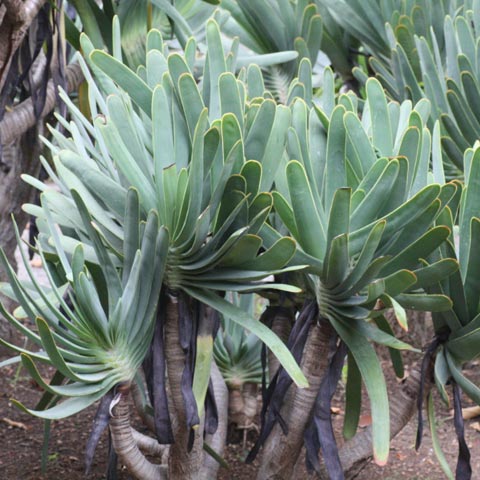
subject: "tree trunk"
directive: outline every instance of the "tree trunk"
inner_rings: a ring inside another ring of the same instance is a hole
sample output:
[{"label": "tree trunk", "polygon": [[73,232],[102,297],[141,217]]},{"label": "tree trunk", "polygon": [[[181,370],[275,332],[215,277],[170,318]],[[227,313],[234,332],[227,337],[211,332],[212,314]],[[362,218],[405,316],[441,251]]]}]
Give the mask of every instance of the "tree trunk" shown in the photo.
[{"label": "tree trunk", "polygon": [[[273,310],[273,320],[271,330],[286,344],[292,328],[292,326],[295,320],[295,312],[293,307],[272,306],[274,307],[266,307]],[[268,354],[268,361],[269,381],[273,378],[279,367],[280,363],[274,354],[269,349]]]},{"label": "tree trunk", "polygon": [[[28,222],[28,217],[22,209],[22,204],[33,201],[35,193],[20,177],[23,172],[34,176],[38,174],[39,168],[38,158],[39,154],[38,136],[41,125],[32,128],[18,141],[3,147],[3,153],[0,165],[0,246],[15,269],[16,265],[14,252],[17,246],[12,220],[13,215],[21,233]],[[11,343],[18,343],[18,333],[4,319],[0,319],[0,337]],[[2,297],[3,302],[10,311],[14,303]],[[0,267],[0,281],[6,281],[7,279],[4,269]],[[6,353],[4,348],[0,353]]]},{"label": "tree trunk", "polygon": [[312,410],[318,393],[321,381],[328,366],[329,358],[330,342],[334,330],[328,322],[316,323],[310,328],[301,363],[301,368],[309,383],[309,388],[299,389],[294,386],[291,387],[281,413],[288,426],[288,435],[285,436],[277,422],[265,444],[262,454],[261,466],[257,478],[259,480],[275,479],[291,480],[294,468],[302,447],[304,431],[311,417]]},{"label": "tree trunk", "polygon": [[169,480],[198,480],[203,464],[203,441],[202,436],[203,432],[200,427],[194,430],[194,441],[192,449],[188,452],[188,445],[190,432],[188,428],[181,385],[182,374],[185,364],[185,356],[180,344],[179,335],[179,322],[178,297],[169,294],[166,310],[165,337],[165,353],[167,368],[167,372],[174,412],[178,422],[174,426],[174,437],[175,443],[170,447],[169,464]]},{"label": "tree trunk", "polygon": [[0,6],[0,44],[3,48],[0,48],[0,91],[2,91],[4,85],[15,53],[22,43],[32,21],[37,15],[39,11],[46,2],[46,0],[3,0]]}]

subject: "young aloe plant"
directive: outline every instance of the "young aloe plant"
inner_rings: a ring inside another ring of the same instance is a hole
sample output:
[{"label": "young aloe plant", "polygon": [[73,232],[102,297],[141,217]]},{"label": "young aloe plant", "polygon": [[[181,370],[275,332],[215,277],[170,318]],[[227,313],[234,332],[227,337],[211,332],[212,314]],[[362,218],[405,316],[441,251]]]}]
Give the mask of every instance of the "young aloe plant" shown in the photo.
[{"label": "young aloe plant", "polygon": [[[393,337],[390,327],[379,314],[384,307],[393,307],[400,325],[407,329],[405,308],[442,312],[450,308],[451,302],[445,295],[424,293],[431,277],[452,274],[457,269],[456,262],[443,260],[424,267],[421,259],[428,258],[450,235],[449,227],[432,225],[456,193],[456,185],[428,184],[428,164],[430,156],[430,135],[424,123],[428,115],[428,105],[422,102],[413,109],[411,103],[389,104],[378,81],[372,79],[367,82],[367,99],[360,122],[353,96],[341,96],[336,107],[326,97],[321,100],[331,111],[316,108],[309,110],[300,98],[292,106],[292,120],[287,147],[290,159],[276,183],[279,192],[274,192],[275,209],[300,247],[292,261],[309,265],[307,298],[311,299],[298,318],[288,344],[296,349],[307,340],[302,363],[318,370],[304,371],[312,384],[317,377],[317,389],[302,401],[296,399],[299,410],[287,410],[281,405],[286,393],[281,374],[270,386],[270,399],[259,444],[265,440],[277,421],[283,421],[289,433],[283,442],[272,438],[267,443],[269,460],[262,465],[264,475],[276,474],[288,479],[304,433],[309,465],[319,470],[318,453],[320,447],[331,478],[342,478],[342,470],[331,428],[329,407],[346,353],[349,361],[345,431],[347,437],[352,437],[357,429],[362,380],[370,397],[373,423],[373,450],[376,461],[383,465],[389,452],[390,424],[388,397],[382,369],[370,341],[401,349],[410,348]],[[315,355],[327,358],[329,351],[332,360],[319,371],[309,358]],[[267,224],[261,231],[267,244],[276,240],[278,233]],[[310,324],[310,335],[305,338],[305,328]],[[340,340],[339,344],[332,340],[337,334]],[[306,428],[311,413],[314,419]]]},{"label": "young aloe plant", "polygon": [[[244,429],[244,438],[246,439],[247,429],[252,428],[257,411],[257,395],[258,387],[262,382],[262,369],[261,354],[262,344],[255,335],[247,331],[231,319],[224,316],[221,320],[221,325],[214,344],[214,355],[215,361],[229,389],[229,421]],[[240,296],[234,295],[232,299],[243,311],[247,311],[253,316],[255,312],[256,302],[260,298],[252,294]]]}]

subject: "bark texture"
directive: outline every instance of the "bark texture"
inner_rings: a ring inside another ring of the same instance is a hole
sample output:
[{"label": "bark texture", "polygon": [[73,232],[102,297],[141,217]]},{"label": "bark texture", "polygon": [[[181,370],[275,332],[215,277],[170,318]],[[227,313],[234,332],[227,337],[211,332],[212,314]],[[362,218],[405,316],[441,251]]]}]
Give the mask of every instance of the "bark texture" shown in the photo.
[{"label": "bark texture", "polygon": [[[6,112],[0,124],[0,139],[3,145],[7,145],[17,139],[38,122],[38,120],[35,116],[32,98],[29,98],[14,107],[12,111]],[[69,93],[78,89],[84,78],[80,65],[75,63],[68,65],[66,69],[67,91]],[[45,106],[42,113],[42,118],[48,115],[55,108],[56,102],[56,94],[53,80],[50,80],[47,87]]]},{"label": "bark texture", "polygon": [[113,415],[110,421],[110,430],[112,438],[112,443],[120,462],[127,467],[128,471],[138,479],[143,480],[160,480],[167,479],[166,470],[164,466],[153,464],[147,460],[138,447],[130,423],[130,407],[129,407],[126,394],[121,394],[120,400],[113,408]]},{"label": "bark texture", "polygon": [[0,44],[2,47],[0,49],[0,92],[4,85],[15,53],[19,47],[21,45],[31,23],[38,13],[40,9],[46,2],[46,0],[29,0],[25,1],[19,0],[2,0],[0,4]]},{"label": "bark texture", "polygon": [[175,443],[170,447],[169,464],[169,480],[196,480],[203,465],[203,449],[202,428],[197,428],[194,432],[194,441],[192,449],[188,452],[189,432],[187,423],[181,385],[182,374],[185,363],[185,356],[180,344],[179,335],[179,322],[178,299],[175,295],[168,295],[168,299],[166,311],[165,338],[165,352],[168,378],[173,406],[173,410],[178,422],[177,425],[173,425]]},{"label": "bark texture", "polygon": [[[3,154],[0,163],[0,245],[14,268],[16,265],[14,253],[17,245],[12,219],[13,215],[20,231],[24,229],[29,217],[22,211],[22,204],[33,201],[35,194],[31,187],[20,179],[21,173],[27,173],[34,176],[38,174],[39,168],[38,156],[39,152],[38,135],[41,131],[41,124],[29,130],[17,141],[3,147]],[[0,320],[0,337],[12,343],[16,342],[16,331],[4,320]],[[0,281],[7,280],[5,270],[0,267]],[[11,302],[3,297],[2,300],[7,308],[13,306]],[[2,350],[1,353],[7,353]]]},{"label": "bark texture", "polygon": [[[291,331],[292,326],[295,320],[295,312],[293,307],[285,307],[279,306],[275,307],[269,307],[275,311],[271,328],[274,333],[286,344]],[[273,378],[279,367],[280,363],[274,354],[269,349],[268,354],[268,362],[269,380]]]},{"label": "bark texture", "polygon": [[278,423],[267,440],[262,453],[262,460],[257,480],[292,480],[294,468],[302,447],[304,431],[311,417],[312,410],[319,390],[320,384],[328,365],[329,343],[334,331],[328,322],[320,323],[316,323],[310,328],[301,363],[301,368],[309,383],[309,388],[299,389],[292,385],[286,401],[282,410],[282,415],[288,426],[288,435],[284,435]]}]

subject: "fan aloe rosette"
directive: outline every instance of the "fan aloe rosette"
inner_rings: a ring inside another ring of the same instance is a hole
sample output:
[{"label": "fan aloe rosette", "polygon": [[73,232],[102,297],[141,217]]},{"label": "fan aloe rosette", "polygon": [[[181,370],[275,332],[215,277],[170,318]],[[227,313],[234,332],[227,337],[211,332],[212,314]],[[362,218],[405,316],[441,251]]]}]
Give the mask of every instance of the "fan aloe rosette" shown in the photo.
[{"label": "fan aloe rosette", "polygon": [[[306,433],[307,457],[311,467],[319,468],[317,453],[321,446],[330,475],[338,475],[341,469],[332,432],[324,416],[334,391],[332,387],[338,380],[346,350],[349,358],[345,434],[348,439],[356,433],[360,406],[362,380],[371,399],[374,456],[378,463],[385,463],[388,456],[390,435],[388,397],[382,369],[370,340],[398,350],[410,347],[394,338],[391,328],[381,314],[384,308],[393,307],[400,325],[407,329],[405,309],[446,311],[452,304],[446,295],[425,293],[424,288],[458,269],[455,261],[441,260],[430,265],[424,263],[450,235],[449,227],[433,225],[449,202],[455,202],[456,184],[428,184],[428,169],[430,154],[430,135],[424,123],[428,115],[428,106],[422,102],[413,109],[410,101],[403,104],[388,103],[378,81],[371,79],[367,84],[367,99],[360,122],[352,94],[341,96],[336,107],[326,97],[320,100],[332,110],[317,108],[309,110],[301,99],[292,105],[292,126],[289,130],[287,150],[290,160],[276,182],[278,191],[274,192],[275,210],[300,247],[292,261],[309,265],[307,281],[310,298],[315,300],[316,308],[308,306],[313,317],[332,326],[342,342],[331,351],[333,360],[323,373],[324,379],[313,409],[314,419]],[[273,390],[272,400],[260,439],[261,444],[278,419],[283,395]],[[261,232],[267,244],[280,237],[273,227],[266,225]],[[289,346],[297,345],[302,334],[299,326],[295,333],[299,339],[290,337]]]},{"label": "fan aloe rosette", "polygon": [[[426,5],[415,5],[411,14],[392,17],[399,19],[396,25],[394,20],[386,26],[389,33],[391,51],[387,61],[374,54],[370,60],[370,65],[390,97],[399,101],[408,98],[417,103],[422,98],[428,98],[432,105],[431,122],[439,121],[437,134],[441,139],[447,176],[453,178],[460,176],[463,165],[463,152],[474,144],[480,130],[477,108],[479,96],[477,63],[478,13],[479,6],[477,2],[443,2],[433,9]],[[356,68],[353,73],[364,84],[368,77],[363,70]]]},{"label": "fan aloe rosette", "polygon": [[[237,321],[267,344],[299,385],[306,385],[305,379],[286,347],[267,327],[227,301],[216,292],[276,289],[299,291],[296,287],[265,281],[267,276],[299,268],[286,266],[295,251],[295,242],[286,236],[267,248],[258,233],[273,208],[273,196],[268,192],[278,167],[276,160],[284,151],[285,133],[290,123],[290,110],[262,96],[264,88],[259,71],[253,68],[243,74],[248,80],[248,87],[231,72],[234,56],[225,56],[216,23],[212,21],[207,24],[208,53],[202,84],[198,87],[192,74],[195,43],[189,42],[185,56],[177,53],[168,56],[160,32],[153,30],[148,35],[146,65],[135,73],[122,63],[119,45],[114,44],[114,56],[94,49],[85,35],[81,40],[99,88],[92,80],[90,72],[80,59],[89,84],[89,106],[93,119],[92,123],[63,95],[72,115],[72,122],[61,121],[67,135],[52,130],[57,145],[48,142],[53,154],[54,169],[44,161],[44,165],[57,187],[53,188],[30,177],[25,179],[42,191],[43,206],[28,205],[24,208],[37,218],[39,244],[45,253],[58,256],[61,248],[70,257],[82,243],[87,261],[95,264],[105,261],[96,255],[92,232],[113,259],[115,268],[128,268],[136,237],[144,234],[144,223],[151,210],[156,212],[159,227],[168,231],[168,250],[162,282],[162,291],[153,350],[145,365],[151,400],[154,407],[157,438],[164,443],[172,442],[167,406],[165,364],[175,372],[168,375],[172,390],[182,396],[173,403],[179,417],[186,404],[187,411],[180,421],[188,427],[198,425],[205,401],[211,402],[208,386],[216,320],[212,308]],[[86,228],[73,191],[77,192],[91,218],[93,228]],[[127,190],[133,187],[138,192],[139,206],[132,210],[127,203]],[[127,211],[137,229],[126,229],[122,215]],[[175,352],[167,349],[178,341],[169,342],[168,338],[177,338],[180,343]],[[247,102],[246,93],[250,88],[254,100]],[[169,363],[183,370],[183,377]],[[161,340],[165,334],[165,349]]]},{"label": "fan aloe rosette", "polygon": [[[223,316],[221,320],[221,325],[214,344],[214,355],[215,361],[227,385],[229,392],[229,416],[228,421],[244,429],[244,439],[246,440],[247,429],[252,428],[257,414],[258,403],[257,399],[258,387],[262,382],[262,372],[261,354],[262,344],[256,336],[243,328],[237,323],[227,317]],[[259,297],[253,294],[240,295],[232,294],[232,301],[244,311],[249,312],[253,317],[254,311],[259,309]]]},{"label": "fan aloe rosette", "polygon": [[[424,362],[425,388],[428,384],[428,372],[430,361],[434,358],[433,374],[437,388],[443,400],[449,405],[450,401],[447,392],[448,385],[452,385],[454,405],[454,423],[459,442],[459,453],[457,467],[457,478],[470,478],[471,472],[469,451],[463,436],[463,423],[461,407],[460,390],[476,403],[480,405],[480,389],[463,371],[463,364],[472,361],[480,355],[478,339],[479,333],[479,313],[478,256],[477,252],[480,239],[479,201],[480,189],[480,149],[467,149],[464,159],[465,182],[458,207],[454,204],[445,210],[438,221],[446,225],[457,234],[449,236],[448,241],[440,250],[436,259],[446,262],[445,258],[456,259],[459,265],[459,271],[430,288],[432,292],[448,295],[453,303],[452,309],[444,312],[434,312],[432,316],[436,335],[426,354]],[[443,470],[448,478],[455,478],[442,452],[437,438],[433,400],[431,391],[427,407],[434,448]],[[419,429],[417,439],[417,449],[420,445],[422,432],[422,420],[421,411],[419,406]]]},{"label": "fan aloe rosette", "polygon": [[[30,413],[46,419],[58,419],[77,413],[105,395],[117,385],[131,383],[149,348],[155,323],[155,316],[168,250],[168,232],[158,226],[158,216],[152,211],[146,219],[144,235],[131,238],[131,249],[121,269],[102,243],[101,238],[91,225],[91,219],[82,201],[76,192],[72,192],[85,228],[93,242],[92,251],[97,260],[93,264],[86,257],[83,244],[77,245],[71,258],[56,240],[56,262],[52,263],[54,257],[38,249],[45,264],[50,266],[45,270],[49,281],[48,288],[39,284],[23,252],[23,261],[28,273],[29,281],[20,281],[2,252],[1,259],[9,278],[9,284],[2,285],[2,291],[16,300],[21,305],[20,317],[27,316],[36,325],[36,329],[28,326],[2,308],[3,315],[36,346],[40,347],[40,351],[26,350],[0,341],[21,354],[22,363],[38,384],[50,394],[50,408],[38,410],[25,409]],[[48,385],[35,365],[36,362],[47,363],[58,369],[55,381]],[[137,229],[136,221],[127,209],[124,219],[125,229]],[[138,195],[134,189],[128,193],[129,204],[138,206]],[[49,218],[54,238],[58,240],[54,225]],[[67,278],[67,283],[58,284],[57,278]],[[57,404],[61,397],[70,398]]]}]

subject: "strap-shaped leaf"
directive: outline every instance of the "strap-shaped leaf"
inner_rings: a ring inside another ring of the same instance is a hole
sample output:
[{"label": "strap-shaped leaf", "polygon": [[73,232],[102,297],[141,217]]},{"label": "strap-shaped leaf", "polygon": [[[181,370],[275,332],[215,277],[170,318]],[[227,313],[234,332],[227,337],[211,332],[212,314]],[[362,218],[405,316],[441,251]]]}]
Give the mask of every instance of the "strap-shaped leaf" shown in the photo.
[{"label": "strap-shaped leaf", "polygon": [[418,294],[400,294],[395,299],[405,308],[413,310],[436,312],[449,311],[452,307],[452,301],[444,295],[440,295],[434,294],[430,295]]},{"label": "strap-shaped leaf", "polygon": [[189,198],[188,211],[183,224],[179,221],[177,224],[174,235],[175,237],[175,242],[181,242],[192,236],[194,232],[195,225],[199,215],[203,200],[204,178],[204,136],[208,126],[208,112],[205,108],[201,114],[195,129],[193,140],[192,150],[189,173],[188,177],[189,181]]},{"label": "strap-shaped leaf", "polygon": [[239,240],[222,259],[219,265],[225,267],[232,267],[241,265],[244,263],[252,261],[256,256],[262,244],[261,238],[255,235],[248,234],[239,239]]},{"label": "strap-shaped leaf", "polygon": [[183,73],[178,80],[178,87],[183,108],[189,131],[193,144],[195,130],[200,120],[200,117],[205,107],[196,83],[192,75],[188,73]]},{"label": "strap-shaped leaf", "polygon": [[454,480],[454,476],[443,453],[438,436],[436,423],[434,402],[432,393],[430,393],[428,397],[427,406],[427,410],[431,436],[433,448],[438,461],[445,475],[448,480]]},{"label": "strap-shaped leaf", "polygon": [[243,129],[244,105],[244,101],[240,96],[240,92],[238,87],[237,80],[233,74],[229,72],[227,72],[220,75],[219,80],[219,84],[221,108],[221,114],[231,113],[235,115],[239,123],[241,131]]},{"label": "strap-shaped leaf", "polygon": [[291,112],[287,107],[281,105],[277,105],[273,125],[261,160],[263,172],[262,176],[261,187],[262,190],[270,190],[272,186],[275,176],[281,164],[280,160],[284,152],[286,133],[290,124]]},{"label": "strap-shaped leaf", "polygon": [[464,288],[468,311],[471,319],[478,313],[479,307],[480,281],[478,274],[480,266],[480,257],[478,254],[478,245],[480,245],[480,220],[475,217],[471,219],[470,226],[470,241],[468,255],[468,263],[464,269]]},{"label": "strap-shaped leaf", "polygon": [[353,329],[349,328],[349,323],[342,319],[332,317],[330,320],[333,326],[341,338],[348,347],[356,362],[361,374],[369,396],[372,415],[372,428],[373,452],[376,463],[383,466],[388,461],[390,434],[390,421],[387,389],[381,366],[374,350],[368,341],[364,337],[357,334]]},{"label": "strap-shaped leaf", "polygon": [[431,287],[429,286],[435,285],[457,271],[459,267],[457,260],[447,258],[413,271],[416,277],[416,282],[412,287],[413,289]]},{"label": "strap-shaped leaf", "polygon": [[124,144],[126,148],[130,153],[138,166],[150,176],[153,172],[150,154],[147,149],[144,140],[140,136],[147,134],[143,124],[132,110],[134,110],[129,100],[123,99],[116,95],[110,95],[107,100],[107,105],[109,116],[109,121],[113,123],[121,139],[129,139]]},{"label": "strap-shaped leaf", "polygon": [[439,226],[430,230],[404,250],[397,255],[386,265],[382,271],[386,276],[396,271],[401,268],[413,268],[417,266],[421,258],[426,258],[443,242],[447,239],[450,233],[449,229],[443,226]]},{"label": "strap-shaped leaf", "polygon": [[382,156],[393,156],[393,141],[391,127],[386,98],[381,85],[376,79],[372,78],[367,81],[366,86],[367,99],[372,122],[372,127],[373,143],[380,152]]},{"label": "strap-shaped leaf", "polygon": [[381,240],[385,226],[385,221],[379,221],[372,229],[353,268],[346,279],[339,285],[335,291],[347,290],[351,288],[360,281],[362,277],[366,272],[372,261],[374,259],[375,253]]},{"label": "strap-shaped leaf", "polygon": [[452,376],[455,381],[460,387],[466,395],[476,403],[480,405],[480,388],[471,381],[464,376],[461,369],[461,366],[458,361],[451,356],[447,350],[445,356]]},{"label": "strap-shaped leaf", "polygon": [[105,281],[107,282],[108,292],[109,308],[113,308],[116,301],[121,295],[121,281],[118,272],[102,242],[101,238],[91,224],[92,220],[86,207],[82,199],[74,189],[72,192],[72,196],[82,217],[85,227],[94,245],[95,251],[105,276]]},{"label": "strap-shaped leaf", "polygon": [[111,123],[105,123],[101,118],[95,119],[95,124],[101,132],[110,153],[116,164],[131,185],[135,187],[139,191],[141,202],[144,207],[147,211],[156,206],[155,193],[153,185],[153,179],[149,177],[148,172],[143,171],[140,165],[138,165],[133,157],[124,146],[124,142],[114,125]]},{"label": "strap-shaped leaf", "polygon": [[434,372],[434,376],[436,385],[439,392],[442,398],[446,405],[450,407],[450,400],[448,394],[446,390],[446,386],[451,376],[447,361],[445,355],[443,346],[441,346],[437,352],[435,359]]},{"label": "strap-shaped leaf", "polygon": [[[219,118],[221,110],[220,106],[219,79],[220,75],[228,71],[227,69],[219,26],[215,20],[211,19],[207,22],[206,30],[208,53],[205,61],[208,62],[208,70],[204,74],[204,78],[208,77],[208,85],[210,89],[208,102],[205,101],[209,109],[210,115],[214,118]],[[208,71],[208,76],[206,74]]]},{"label": "strap-shaped leaf", "polygon": [[246,135],[245,146],[245,155],[248,160],[251,159],[261,161],[265,153],[268,140],[274,124],[276,113],[276,103],[272,100],[264,100],[261,104],[255,116],[255,118]]},{"label": "strap-shaped leaf", "polygon": [[344,120],[348,137],[351,145],[357,156],[359,162],[362,166],[362,173],[364,174],[369,171],[372,166],[377,160],[372,144],[367,135],[357,115],[352,112],[347,112],[344,117]]},{"label": "strap-shaped leaf", "polygon": [[382,202],[377,201],[382,198],[387,198],[396,180],[399,170],[399,161],[393,160],[386,167],[377,181],[352,213],[351,228],[353,230],[357,230],[363,226],[375,221],[379,213],[383,207]]},{"label": "strap-shaped leaf", "polygon": [[325,265],[326,269],[324,281],[326,288],[331,288],[337,286],[345,279],[348,274],[349,265],[348,238],[348,234],[343,234],[333,238],[327,261]]},{"label": "strap-shaped leaf", "polygon": [[103,202],[117,215],[122,215],[125,207],[125,200],[126,191],[123,187],[108,176],[98,171],[88,168],[84,168],[81,159],[71,152],[64,150],[59,155],[62,163],[79,178],[84,185],[95,195],[100,197]]},{"label": "strap-shaped leaf", "polygon": [[41,340],[46,352],[52,363],[63,375],[73,381],[82,382],[96,382],[101,381],[109,376],[109,372],[104,370],[96,373],[86,374],[77,374],[72,369],[65,361],[61,353],[55,343],[51,332],[46,322],[42,318],[37,318],[36,321],[37,326]]},{"label": "strap-shaped leaf", "polygon": [[52,420],[62,419],[75,414],[85,409],[101,398],[105,393],[104,391],[100,391],[91,395],[76,397],[72,397],[45,410],[35,410],[29,409],[19,402],[15,400],[10,401],[18,408],[26,413],[40,418]]},{"label": "strap-shaped leaf", "polygon": [[323,181],[325,210],[329,210],[336,190],[346,186],[346,134],[344,120],[345,108],[339,104],[333,111],[330,121],[328,132],[325,174]]},{"label": "strap-shaped leaf", "polygon": [[[402,379],[405,374],[401,352],[395,348],[389,347],[388,349],[389,353],[392,363],[393,368],[397,377],[398,378]],[[376,315],[373,319],[379,329],[395,338],[395,333],[387,320],[384,315]]]},{"label": "strap-shaped leaf", "polygon": [[339,235],[345,234],[349,235],[350,225],[350,213],[351,189],[347,188],[341,188],[335,192],[329,215],[329,221],[327,231],[327,252],[330,251],[330,247],[333,239]]},{"label": "strap-shaped leaf", "polygon": [[31,358],[25,354],[21,354],[22,364],[31,376],[38,384],[42,389],[55,395],[72,397],[93,395],[98,392],[102,391],[105,393],[109,391],[117,382],[121,380],[120,376],[114,374],[97,383],[88,384],[76,382],[64,385],[51,385],[44,380]]},{"label": "strap-shaped leaf", "polygon": [[152,91],[146,83],[123,63],[101,50],[94,50],[90,56],[92,62],[120,86],[124,90],[125,90],[136,104],[146,113],[148,117],[151,117],[151,109]]},{"label": "strap-shaped leaf", "polygon": [[454,357],[463,362],[472,360],[478,356],[478,344],[480,337],[480,327],[461,336],[456,336],[456,338],[449,340],[446,346],[447,349]]},{"label": "strap-shaped leaf", "polygon": [[314,202],[312,192],[303,166],[298,161],[291,161],[287,166],[286,173],[298,235],[297,240],[304,251],[308,254],[320,259],[322,259],[325,253],[325,234],[324,227],[321,222],[316,206]]},{"label": "strap-shaped leaf", "polygon": [[303,388],[308,387],[308,382],[291,354],[282,341],[270,330],[264,325],[258,321],[254,320],[249,314],[241,310],[224,299],[209,291],[200,289],[186,288],[185,291],[194,298],[208,305],[241,325],[257,336],[260,340],[264,342],[276,357],[298,387]]},{"label": "strap-shaped leaf", "polygon": [[254,269],[262,271],[276,270],[288,264],[288,263],[292,258],[296,249],[296,244],[294,240],[288,237],[284,237],[280,239],[264,252],[254,259],[252,262],[248,262],[242,265],[242,268],[250,269]]}]

